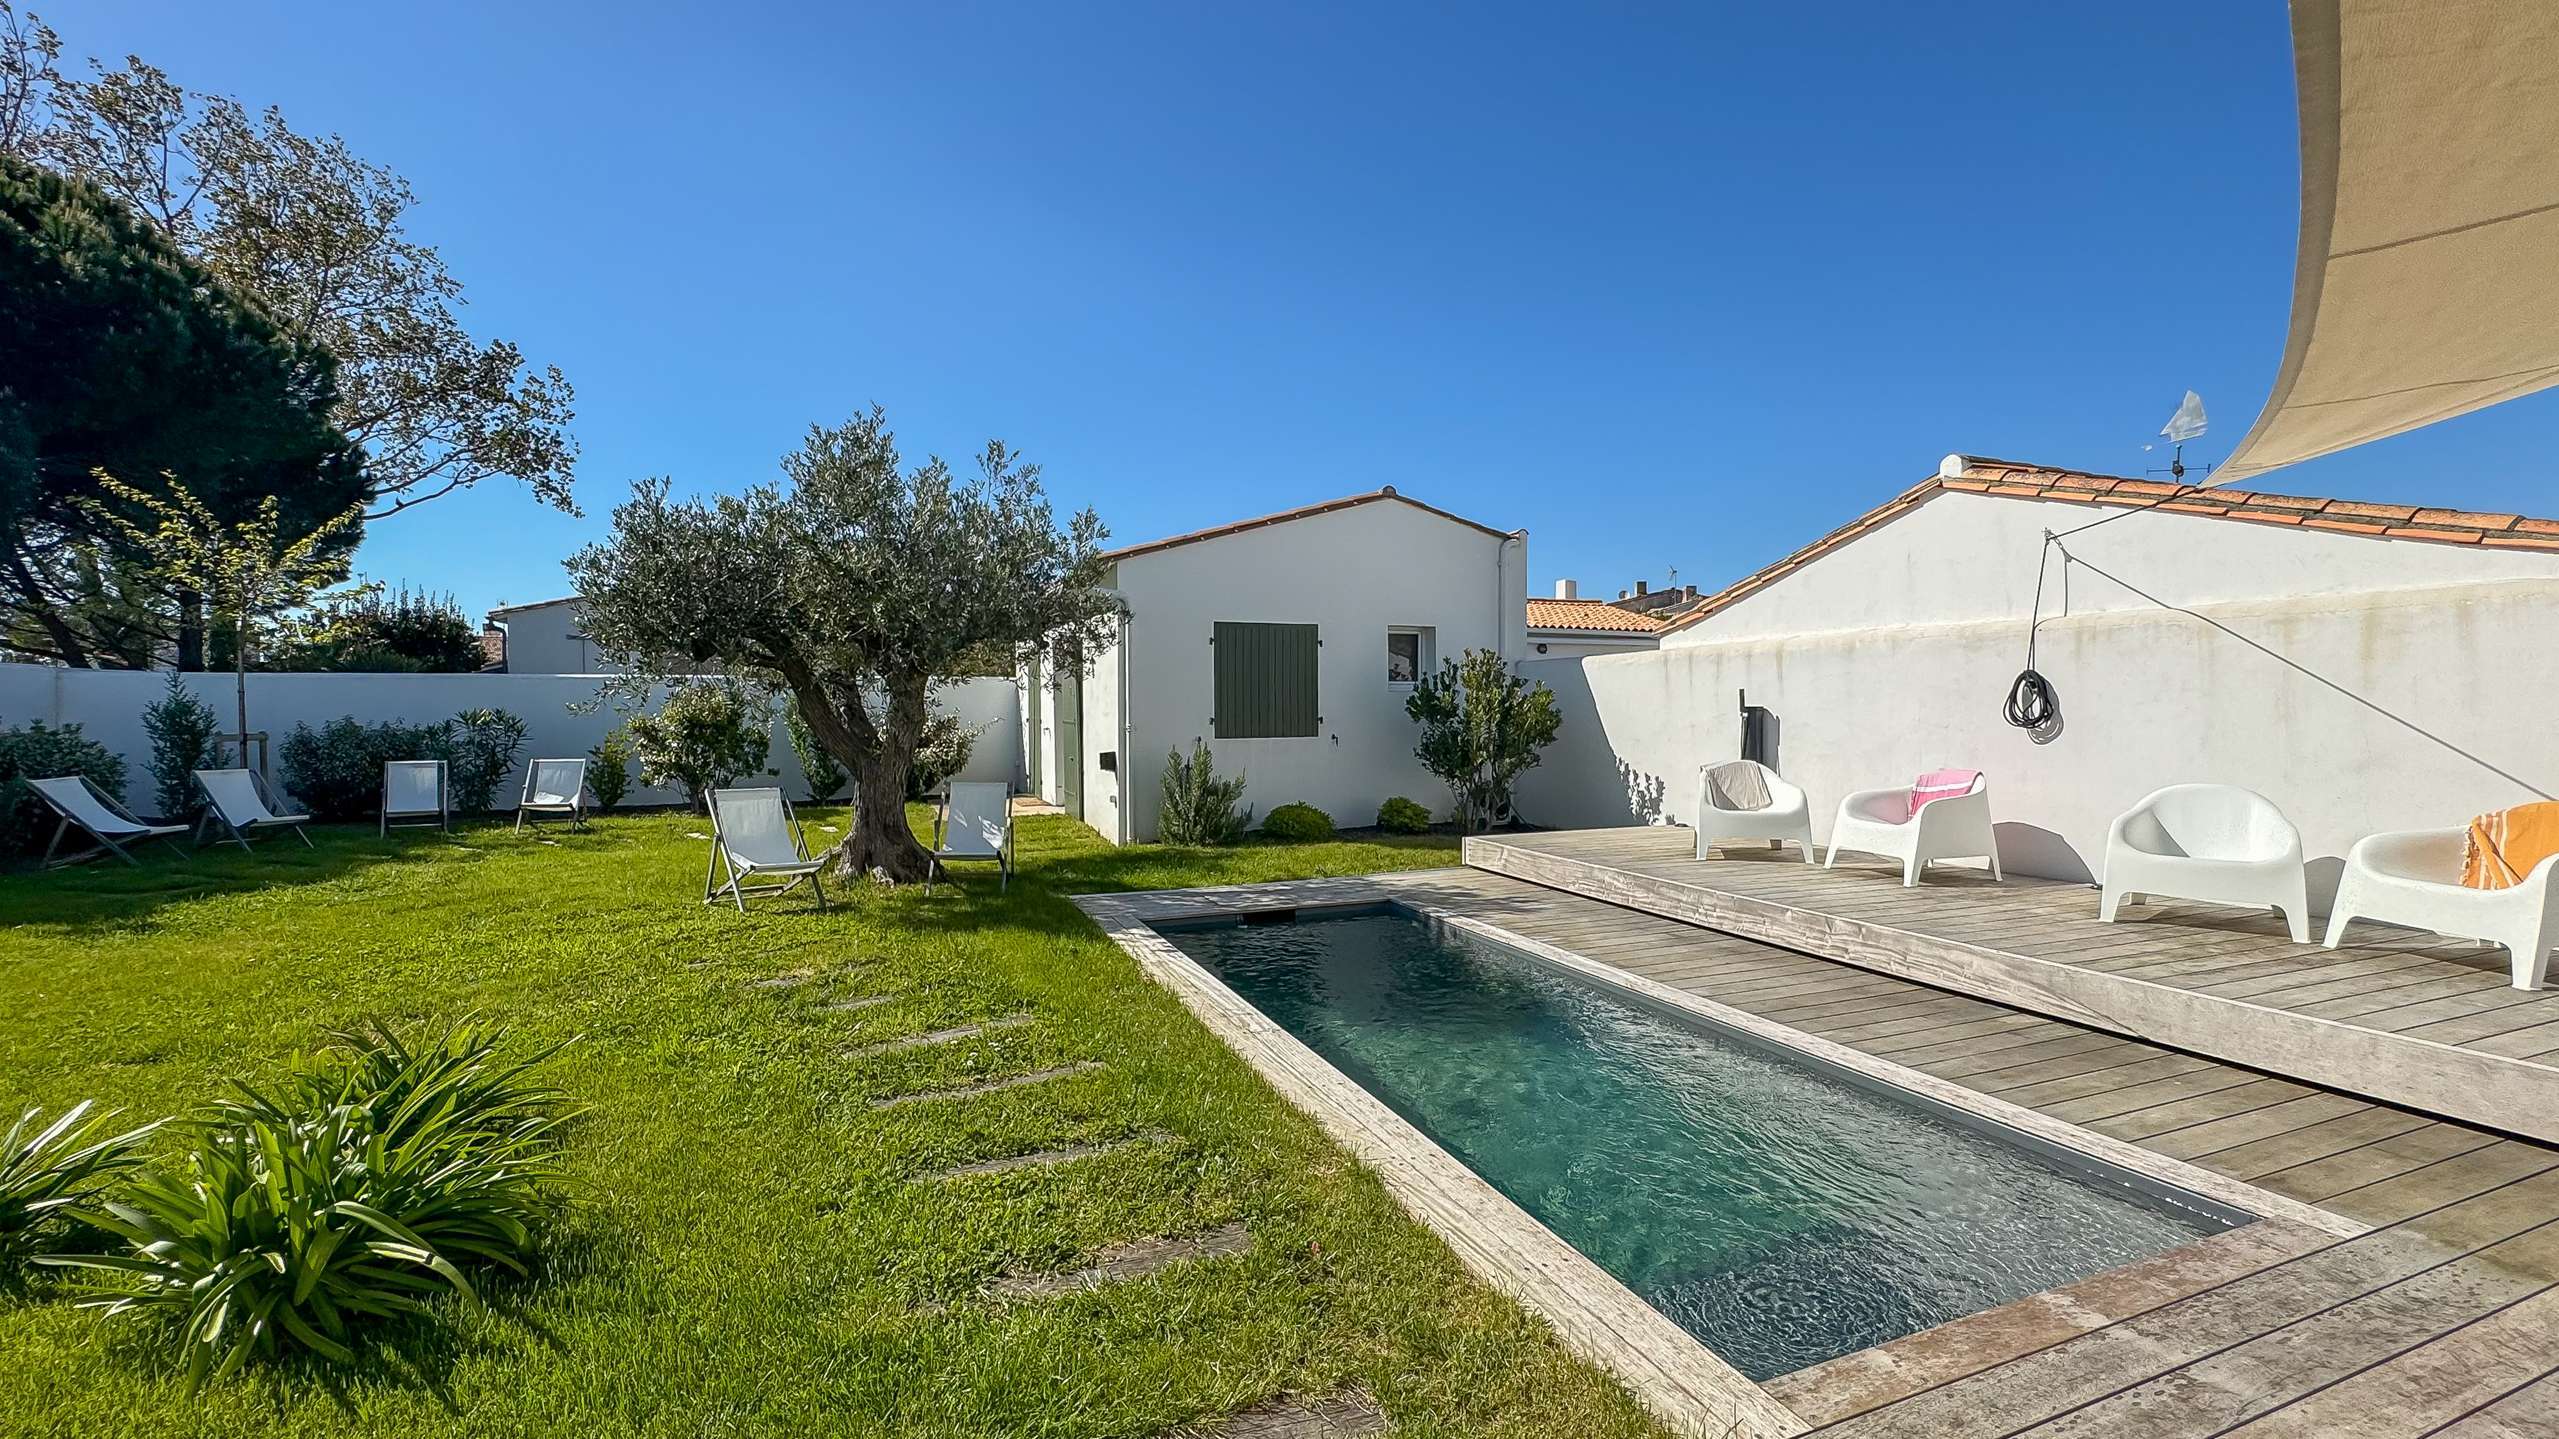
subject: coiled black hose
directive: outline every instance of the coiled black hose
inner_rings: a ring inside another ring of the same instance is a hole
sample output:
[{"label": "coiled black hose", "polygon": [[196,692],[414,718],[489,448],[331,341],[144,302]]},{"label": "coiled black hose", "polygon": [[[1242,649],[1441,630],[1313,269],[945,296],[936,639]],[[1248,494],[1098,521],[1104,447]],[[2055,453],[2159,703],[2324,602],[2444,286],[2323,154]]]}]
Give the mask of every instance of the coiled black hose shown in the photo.
[{"label": "coiled black hose", "polygon": [[2004,705],[2004,717],[2011,726],[2029,730],[2041,730],[2051,725],[2058,715],[2058,704],[2051,685],[2039,672],[2030,667],[2022,671],[2013,683]]}]

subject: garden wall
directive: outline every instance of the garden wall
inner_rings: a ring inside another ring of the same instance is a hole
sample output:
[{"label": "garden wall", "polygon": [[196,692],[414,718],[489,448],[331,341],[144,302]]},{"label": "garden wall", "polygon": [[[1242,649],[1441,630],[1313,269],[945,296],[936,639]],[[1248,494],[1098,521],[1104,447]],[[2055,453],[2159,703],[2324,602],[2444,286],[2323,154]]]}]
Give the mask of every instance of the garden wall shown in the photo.
[{"label": "garden wall", "polygon": [[[428,724],[474,708],[500,708],[523,718],[530,729],[522,759],[585,755],[624,717],[608,707],[582,713],[572,707],[594,703],[604,677],[567,675],[270,673],[248,676],[250,725],[279,741],[301,722],[315,727],[344,715],[369,725],[389,721]],[[161,672],[71,670],[49,665],[0,664],[0,726],[78,723],[86,735],[122,755],[128,765],[127,803],[145,814],[150,810],[149,744],[141,723],[143,709],[161,696],[167,677]],[[1009,678],[977,678],[936,690],[933,704],[982,730],[963,778],[1018,782],[1022,776],[1017,689]],[[768,764],[794,800],[806,794],[806,785],[777,709]],[[236,707],[233,676],[207,673],[182,677],[230,728]],[[678,803],[682,795],[639,785],[635,773],[628,804]],[[497,804],[510,809],[523,784],[521,766],[499,787]]]}]

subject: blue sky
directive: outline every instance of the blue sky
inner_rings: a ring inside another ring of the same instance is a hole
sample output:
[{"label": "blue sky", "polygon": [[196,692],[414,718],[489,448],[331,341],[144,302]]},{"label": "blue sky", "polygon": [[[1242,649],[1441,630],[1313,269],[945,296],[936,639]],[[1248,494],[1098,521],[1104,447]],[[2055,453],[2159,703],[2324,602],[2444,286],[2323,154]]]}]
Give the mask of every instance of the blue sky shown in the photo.
[{"label": "blue sky", "polygon": [[[583,520],[552,514],[503,483],[380,524],[359,559],[367,575],[453,590],[470,611],[564,592],[561,564],[643,475],[706,491],[765,481],[808,424],[883,404],[910,455],[965,456],[998,435],[1039,461],[1061,506],[1093,505],[1127,542],[1383,485],[1530,535],[1531,578],[1612,594],[1638,577],[1719,585],[1923,478],[1950,449],[2128,474],[2165,460],[2141,450],[2189,385],[2213,408],[2206,458],[2236,442],[2271,383],[2288,308],[2298,191],[2288,32],[2277,0],[2090,6],[2017,3],[1677,7],[1190,5],[477,4],[356,8],[304,0],[93,0],[38,6],[75,55],[141,53],[189,85],[271,105],[409,176],[423,199],[414,224],[468,287],[467,322],[567,371],[579,392]],[[2547,460],[2559,415],[2547,395],[2268,477],[2259,488],[2559,514]]]}]

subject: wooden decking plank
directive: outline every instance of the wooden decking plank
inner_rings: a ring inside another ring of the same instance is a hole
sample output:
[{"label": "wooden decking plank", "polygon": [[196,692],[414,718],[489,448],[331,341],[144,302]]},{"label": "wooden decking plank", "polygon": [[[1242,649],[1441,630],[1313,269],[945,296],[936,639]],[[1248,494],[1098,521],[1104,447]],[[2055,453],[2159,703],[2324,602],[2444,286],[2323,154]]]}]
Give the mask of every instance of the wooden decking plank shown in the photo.
[{"label": "wooden decking plank", "polygon": [[2379,1106],[2348,1096],[2322,1091],[2266,1106],[2257,1110],[2155,1134],[2144,1141],[2146,1147],[2175,1158],[2197,1160],[2216,1151],[2264,1139],[2276,1138],[2379,1110]]},{"label": "wooden decking plank", "polygon": [[2482,1407],[2446,1426],[2429,1432],[2421,1439],[2546,1439],[2559,1432],[2559,1368],[2496,1402]]},{"label": "wooden decking plank", "polygon": [[2349,1151],[2422,1128],[2431,1122],[2421,1116],[2376,1105],[2359,1112],[2312,1126],[2223,1147],[2193,1156],[2196,1162],[2243,1179],[2251,1179]]},{"label": "wooden decking plank", "polygon": [[2139,1141],[2205,1122],[2248,1113],[2315,1092],[2307,1087],[2284,1080],[2257,1078],[2206,1093],[2087,1123],[2084,1127],[2122,1139]]},{"label": "wooden decking plank", "polygon": [[2546,1219],[2541,1226],[2226,1348],[2069,1414],[2069,1424],[2050,1428],[2144,1439],[2210,1435],[2264,1415],[2289,1400],[2454,1332],[2475,1319],[2526,1299],[2550,1285],[2543,1275],[2559,1264],[2559,1229]]},{"label": "wooden decking plank", "polygon": [[2050,1112],[2050,1106],[2065,1101],[2208,1069],[2229,1068],[2212,1060],[2139,1046],[2119,1056],[2094,1052],[2022,1067],[2017,1072],[1974,1077],[1970,1086],[2007,1100]]},{"label": "wooden decking plank", "polygon": [[2475,1250],[2536,1228],[2559,1210],[2559,1175],[2508,1186],[2447,1207],[2426,1234],[2405,1227],[2379,1230],[2249,1274],[2201,1294],[1977,1373],[1825,1430],[1844,1439],[1940,1439],[1953,1434],[1997,1435],[2023,1431],[2187,1364],[2440,1266]]},{"label": "wooden decking plank", "polygon": [[[2551,1335],[2559,1330],[2559,1289],[2546,1288],[2506,1307],[2481,1316],[2448,1335],[2412,1348],[2325,1387],[2307,1393],[2228,1432],[2232,1439],[2379,1439],[2435,1432],[2438,1425],[2456,1423],[2552,1373]],[[2548,1432],[2559,1432],[2559,1412],[2553,1412]]]},{"label": "wooden decking plank", "polygon": [[2058,1118],[2084,1124],[2131,1115],[2174,1103],[2211,1095],[2242,1085],[2260,1083],[2265,1077],[2227,1066],[2215,1065],[2208,1068],[2183,1071],[2167,1077],[2123,1085],[2082,1097],[2055,1101],[2035,1106]]},{"label": "wooden decking plank", "polygon": [[2323,1197],[2318,1201],[2332,1210],[2375,1225],[2394,1223],[2521,1182],[2548,1175],[2559,1163],[2559,1155],[2539,1145],[2499,1140],[2384,1179]]}]

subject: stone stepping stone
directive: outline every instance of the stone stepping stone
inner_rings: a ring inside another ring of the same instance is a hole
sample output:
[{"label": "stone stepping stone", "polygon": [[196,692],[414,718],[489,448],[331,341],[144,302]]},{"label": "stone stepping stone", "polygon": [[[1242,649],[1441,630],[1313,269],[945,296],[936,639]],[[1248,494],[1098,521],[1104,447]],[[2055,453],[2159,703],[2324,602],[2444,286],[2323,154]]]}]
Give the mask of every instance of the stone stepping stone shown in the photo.
[{"label": "stone stepping stone", "polygon": [[1126,1149],[1171,1141],[1173,1136],[1160,1131],[1149,1131],[1139,1135],[1117,1140],[1045,1150],[965,1164],[942,1171],[932,1177],[941,1180],[955,1180],[988,1176],[1026,1169],[1058,1166]]},{"label": "stone stepping stone", "polygon": [[767,990],[779,990],[793,988],[806,984],[816,976],[813,971],[803,969],[790,971],[752,981],[752,987]]},{"label": "stone stepping stone", "polygon": [[1081,1061],[1073,1063],[949,1089],[916,1092],[872,1100],[871,1107],[876,1110],[932,1101],[970,1098],[1094,1070],[1103,1067],[1099,1061]]},{"label": "stone stepping stone", "polygon": [[1365,1394],[1347,1392],[1329,1396],[1303,1397],[1285,1396],[1253,1405],[1222,1420],[1183,1426],[1169,1432],[1163,1439],[1361,1439],[1383,1433],[1387,1426],[1383,1411]]},{"label": "stone stepping stone", "polygon": [[1178,1263],[1242,1253],[1251,1247],[1251,1235],[1245,1223],[1234,1222],[1194,1235],[1177,1238],[1149,1237],[1105,1248],[1086,1268],[1065,1272],[1010,1275],[991,1280],[982,1293],[997,1300],[1045,1299],[1089,1291],[1156,1274]]},{"label": "stone stepping stone", "polygon": [[864,1058],[951,1043],[989,1033],[1022,1027],[1033,1022],[1034,1015],[1022,1013],[983,1022],[967,1024],[857,1047],[846,1052],[849,1058]]},{"label": "stone stepping stone", "polygon": [[896,996],[884,994],[874,994],[827,1002],[817,1007],[823,1012],[836,1013],[856,1012],[887,1003]]}]

